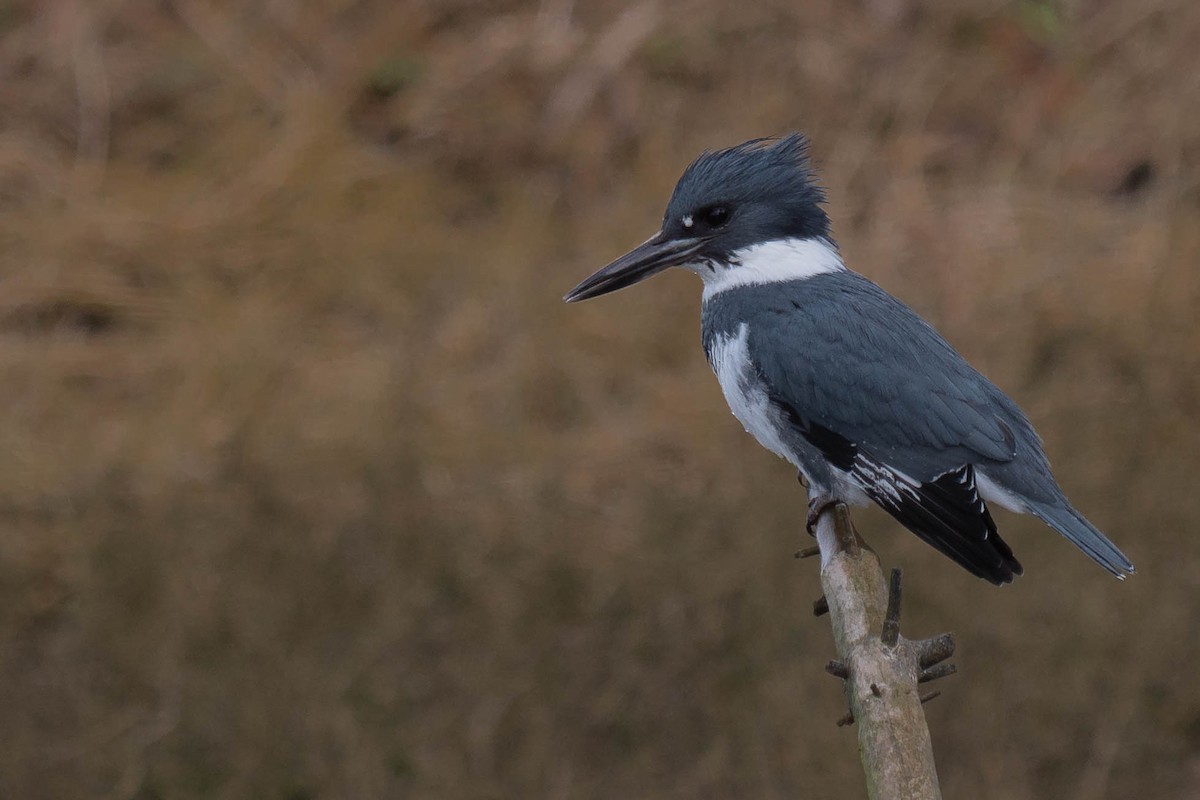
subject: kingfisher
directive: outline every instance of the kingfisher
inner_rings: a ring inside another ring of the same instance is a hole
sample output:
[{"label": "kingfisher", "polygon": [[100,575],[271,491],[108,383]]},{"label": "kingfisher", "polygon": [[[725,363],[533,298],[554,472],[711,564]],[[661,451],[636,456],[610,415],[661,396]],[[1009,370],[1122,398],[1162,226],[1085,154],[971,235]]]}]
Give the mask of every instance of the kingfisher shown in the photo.
[{"label": "kingfisher", "polygon": [[1038,517],[1119,579],[1135,572],[1132,562],[1070,503],[1053,476],[1039,436],[1018,405],[965,360],[928,322],[867,278],[847,268],[838,252],[804,135],[796,133],[703,153],[687,167],[675,186],[658,231],[640,245],[588,277],[563,297],[569,303],[597,297],[639,282],[670,267],[682,267],[702,278],[702,344],[733,415],[760,444],[792,464],[808,489],[808,530],[827,507],[839,502],[858,507],[874,502],[909,530],[973,574],[998,586],[1009,583],[1024,570],[998,532],[988,504]]}]

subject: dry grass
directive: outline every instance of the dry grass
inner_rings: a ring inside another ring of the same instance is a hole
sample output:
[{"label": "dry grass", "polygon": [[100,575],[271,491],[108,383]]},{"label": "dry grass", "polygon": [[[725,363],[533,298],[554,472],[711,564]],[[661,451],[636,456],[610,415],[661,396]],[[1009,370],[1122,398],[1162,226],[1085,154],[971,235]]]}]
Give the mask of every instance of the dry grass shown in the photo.
[{"label": "dry grass", "polygon": [[843,701],[820,667],[832,652],[827,627],[805,613],[819,586],[811,565],[793,563],[803,500],[788,471],[732,423],[697,345],[697,290],[684,275],[668,275],[613,299],[566,309],[561,292],[649,230],[677,173],[698,150],[799,126],[813,137],[842,247],[853,266],[913,303],[1030,411],[1075,501],[1128,550],[1141,574],[1120,586],[1043,528],[1006,514],[1001,521],[1029,574],[1002,592],[973,579],[877,514],[862,520],[885,561],[907,567],[909,632],[957,631],[961,671],[929,713],[947,797],[1193,797],[1200,790],[1199,555],[1197,545],[1200,385],[1200,6],[1187,0],[1093,3],[771,3],[730,10],[714,2],[386,3],[382,2],[0,2],[0,383],[7,420],[0,430],[0,797],[851,797],[862,791],[852,733],[832,727]]}]

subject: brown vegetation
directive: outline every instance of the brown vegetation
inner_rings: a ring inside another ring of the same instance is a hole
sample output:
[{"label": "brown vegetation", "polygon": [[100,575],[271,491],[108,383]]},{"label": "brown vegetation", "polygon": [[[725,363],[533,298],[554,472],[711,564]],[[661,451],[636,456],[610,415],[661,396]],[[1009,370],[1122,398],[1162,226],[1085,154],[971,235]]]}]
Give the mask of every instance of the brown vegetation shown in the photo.
[{"label": "brown vegetation", "polygon": [[698,286],[681,273],[581,307],[562,306],[562,291],[651,230],[677,173],[700,150],[799,127],[811,135],[847,261],[915,306],[1029,411],[1073,500],[1130,554],[1140,574],[1121,585],[1041,525],[999,513],[1028,574],[1002,591],[975,580],[877,513],[857,518],[885,563],[905,566],[907,633],[957,632],[959,672],[928,711],[946,797],[1194,797],[1200,789],[1200,547],[1197,543],[1200,385],[1200,9],[1194,0],[1086,3],[720,2],[295,2],[0,1],[0,438],[0,797],[402,797],[848,797],[862,791],[853,732],[833,727],[844,701],[821,667],[833,654],[828,627],[805,612],[819,591],[815,567],[789,557],[803,543],[804,498],[789,469],[757,446],[730,417],[698,345]]}]

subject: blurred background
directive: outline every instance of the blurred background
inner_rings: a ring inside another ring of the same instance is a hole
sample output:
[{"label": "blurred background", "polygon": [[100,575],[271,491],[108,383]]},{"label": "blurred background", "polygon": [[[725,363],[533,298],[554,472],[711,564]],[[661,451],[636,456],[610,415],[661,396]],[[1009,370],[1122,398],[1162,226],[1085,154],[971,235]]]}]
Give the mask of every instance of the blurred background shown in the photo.
[{"label": "blurred background", "polygon": [[803,545],[804,496],[788,466],[760,448],[730,416],[698,343],[699,283],[675,272],[604,300],[564,307],[562,292],[655,229],[676,176],[699,151],[798,128],[809,134],[846,261],[915,307],[1031,414],[1068,493],[1133,558],[1140,574],[1121,585],[1040,524],[996,512],[1028,574],[1002,590],[976,580],[875,511],[856,518],[885,564],[906,568],[905,633],[956,632],[959,670],[927,710],[946,796],[988,798],[1200,797],[1200,547],[1196,539],[1200,453],[1200,6],[1192,0],[740,3],[626,0],[514,2],[2,0],[0,19],[0,793],[4,798],[839,798],[864,796],[854,730],[834,727],[845,701],[822,665],[834,655],[827,621],[811,617],[818,567],[791,557]]}]

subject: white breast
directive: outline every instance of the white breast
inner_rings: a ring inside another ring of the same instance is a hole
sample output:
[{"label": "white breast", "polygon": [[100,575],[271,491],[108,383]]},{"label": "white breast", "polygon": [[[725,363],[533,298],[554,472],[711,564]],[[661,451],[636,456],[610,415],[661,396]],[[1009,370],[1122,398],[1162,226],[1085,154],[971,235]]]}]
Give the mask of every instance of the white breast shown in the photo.
[{"label": "white breast", "polygon": [[749,327],[743,322],[734,335],[717,335],[710,351],[711,364],[733,414],[750,434],[764,447],[800,467],[795,456],[781,439],[777,422],[778,412],[772,408],[766,391],[754,371],[748,353]]},{"label": "white breast", "polygon": [[[829,491],[843,501],[853,505],[866,505],[870,500],[852,475],[832,467],[826,472],[832,485],[817,487],[810,467],[802,462],[801,454],[786,445],[779,433],[783,424],[778,411],[772,407],[766,388],[757,374],[749,357],[748,346],[749,328],[747,323],[741,323],[734,335],[717,336],[710,350],[711,364],[734,416],[740,421],[745,429],[764,447],[793,464],[805,475],[811,491]],[[808,457],[816,457],[814,450]]]}]

